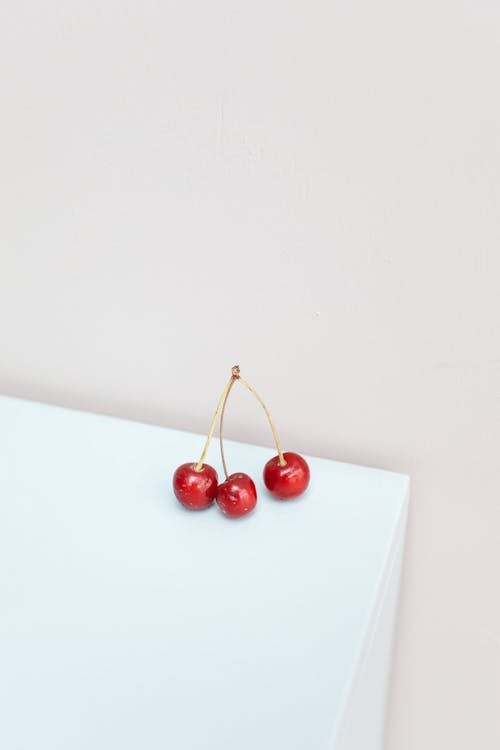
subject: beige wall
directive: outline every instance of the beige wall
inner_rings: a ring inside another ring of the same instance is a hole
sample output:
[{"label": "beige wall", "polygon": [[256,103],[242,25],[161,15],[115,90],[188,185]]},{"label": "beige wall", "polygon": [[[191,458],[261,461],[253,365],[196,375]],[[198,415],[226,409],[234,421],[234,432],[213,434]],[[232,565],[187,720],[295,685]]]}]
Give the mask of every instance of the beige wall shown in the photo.
[{"label": "beige wall", "polygon": [[[231,365],[236,361],[269,401],[287,448],[409,472],[414,486],[389,718],[387,750],[497,750],[500,745],[500,601],[498,590],[500,511],[500,328],[499,133],[500,7],[494,2],[353,3],[343,2],[135,2],[73,3],[6,0],[0,32],[2,100],[0,155],[0,323],[2,392],[196,430],[204,430]],[[263,443],[271,439],[258,409],[242,390],[226,416],[229,436]]]}]

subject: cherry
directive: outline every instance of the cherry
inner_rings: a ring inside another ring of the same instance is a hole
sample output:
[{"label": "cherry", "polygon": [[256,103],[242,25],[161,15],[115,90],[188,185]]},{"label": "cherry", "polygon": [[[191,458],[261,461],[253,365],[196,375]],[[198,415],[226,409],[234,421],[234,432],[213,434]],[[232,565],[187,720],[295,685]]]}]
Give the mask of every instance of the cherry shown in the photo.
[{"label": "cherry", "polygon": [[255,508],[257,500],[257,494],[255,485],[251,477],[244,473],[239,472],[232,474],[222,483],[217,487],[216,503],[225,515],[229,517],[240,517],[251,512]]},{"label": "cherry", "polygon": [[175,496],[185,507],[195,510],[206,508],[211,505],[216,496],[218,481],[217,473],[212,467],[204,463],[207,452],[220,414],[224,404],[238,374],[239,369],[236,365],[232,370],[231,378],[227,384],[219,400],[205,443],[201,456],[197,463],[185,463],[177,468],[173,477],[173,488]]},{"label": "cherry", "polygon": [[196,463],[185,463],[177,468],[173,477],[173,488],[175,495],[182,505],[193,510],[199,510],[209,507],[212,503],[216,495],[218,480],[217,474],[214,468],[205,463],[198,471]]},{"label": "cherry", "polygon": [[263,474],[264,482],[267,488],[276,498],[283,499],[288,499],[296,497],[304,492],[309,484],[310,474],[309,466],[303,457],[296,453],[290,452],[282,453],[285,464],[281,464],[279,455],[275,456],[266,463]]}]

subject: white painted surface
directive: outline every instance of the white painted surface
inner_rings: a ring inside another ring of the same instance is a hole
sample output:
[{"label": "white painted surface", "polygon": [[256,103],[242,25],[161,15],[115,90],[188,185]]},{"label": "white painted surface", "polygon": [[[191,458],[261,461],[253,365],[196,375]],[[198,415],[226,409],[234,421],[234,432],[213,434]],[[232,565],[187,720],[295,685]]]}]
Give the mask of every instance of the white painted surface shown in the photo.
[{"label": "white painted surface", "polygon": [[[383,691],[372,689],[352,706],[353,694],[361,682],[376,688],[387,679],[389,650],[374,640],[378,632],[390,639],[395,599],[386,590],[399,576],[408,484],[402,475],[311,458],[311,487],[299,501],[273,501],[258,480],[259,503],[253,515],[237,521],[226,519],[215,507],[195,514],[180,507],[171,490],[171,477],[177,465],[197,455],[204,440],[201,436],[11,399],[0,399],[1,448],[0,495],[0,599],[3,605],[0,626],[0,692],[2,711],[0,746],[5,750],[83,748],[90,750],[175,748],[179,750],[327,749],[348,747],[332,741],[346,713],[354,711],[354,722],[371,729],[356,750],[378,750],[384,709]],[[227,451],[256,479],[272,451],[243,444],[228,444]]]},{"label": "white painted surface", "polygon": [[[500,325],[499,140],[500,6],[492,1],[355,2],[204,2],[3,0],[0,12],[0,391],[203,432],[231,365],[237,361],[270,403],[287,448],[411,474],[414,489],[387,750],[497,749],[500,745],[500,598],[495,596],[499,567]],[[270,437],[256,404],[238,391],[228,413],[227,430],[232,437],[260,444]]]},{"label": "white painted surface", "polygon": [[[378,602],[373,612],[369,630],[370,634],[364,643],[362,656],[359,662],[349,690],[349,701],[345,708],[335,739],[339,750],[359,750],[375,748],[382,748],[386,729],[386,708],[389,677],[386,665],[391,662],[393,647],[394,621],[399,599],[401,565],[404,549],[405,536],[398,533],[398,538],[393,546],[384,582],[378,596]],[[401,524],[403,528],[407,518],[401,517]]]}]

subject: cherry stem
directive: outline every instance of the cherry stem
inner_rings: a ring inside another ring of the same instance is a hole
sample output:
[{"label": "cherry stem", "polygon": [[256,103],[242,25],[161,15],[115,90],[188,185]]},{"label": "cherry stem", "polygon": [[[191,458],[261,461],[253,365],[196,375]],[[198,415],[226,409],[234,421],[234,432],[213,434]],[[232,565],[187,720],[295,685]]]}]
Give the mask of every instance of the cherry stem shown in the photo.
[{"label": "cherry stem", "polygon": [[239,377],[239,366],[235,365],[232,369],[231,377],[223,391],[219,400],[207,437],[202,453],[198,462],[195,467],[195,471],[199,472],[203,467],[206,456],[209,446],[212,437],[223,406],[234,383]]},{"label": "cherry stem", "polygon": [[225,456],[223,442],[223,429],[225,410],[228,398],[235,381],[240,378],[238,374],[238,377],[233,377],[230,386],[227,390],[223,401],[222,408],[220,413],[219,430],[219,442],[221,458],[224,472],[226,480],[230,479],[229,478]]},{"label": "cherry stem", "polygon": [[277,450],[279,459],[279,466],[285,466],[287,462],[284,458],[283,452],[279,440],[276,428],[270,413],[266,405],[263,400],[254,388],[246,381],[242,377],[238,377],[239,381],[254,395],[261,405],[266,415],[270,425]]}]

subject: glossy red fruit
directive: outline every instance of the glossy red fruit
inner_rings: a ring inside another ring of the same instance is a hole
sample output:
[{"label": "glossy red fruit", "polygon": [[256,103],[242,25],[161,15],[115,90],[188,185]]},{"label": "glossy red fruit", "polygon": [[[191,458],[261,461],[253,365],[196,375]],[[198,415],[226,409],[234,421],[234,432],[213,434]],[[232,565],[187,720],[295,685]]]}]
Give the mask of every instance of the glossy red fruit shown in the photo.
[{"label": "glossy red fruit", "polygon": [[290,499],[296,497],[304,492],[309,484],[310,476],[309,466],[303,457],[298,454],[291,452],[287,452],[283,454],[286,464],[282,467],[279,462],[279,456],[275,456],[266,463],[263,474],[264,483],[271,494],[280,499]]},{"label": "glossy red fruit", "polygon": [[239,517],[249,513],[255,508],[257,500],[257,494],[255,485],[251,477],[244,473],[239,472],[230,475],[228,479],[219,485],[217,489],[216,502],[224,514],[230,517]]},{"label": "glossy red fruit", "polygon": [[193,510],[197,510],[206,508],[212,504],[216,494],[218,482],[217,474],[214,468],[206,464],[203,465],[200,471],[196,471],[196,463],[185,463],[177,468],[173,477],[173,488],[175,495],[182,505]]}]

